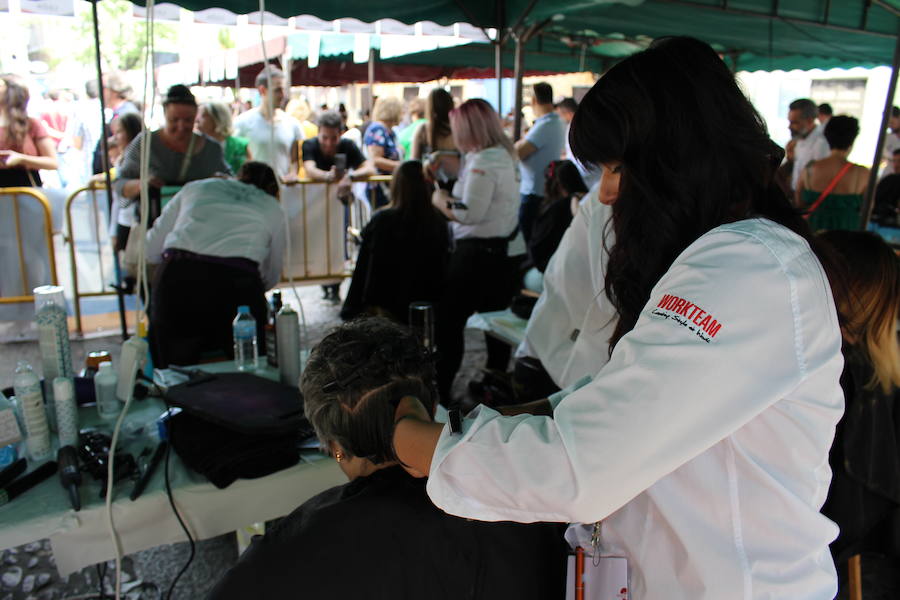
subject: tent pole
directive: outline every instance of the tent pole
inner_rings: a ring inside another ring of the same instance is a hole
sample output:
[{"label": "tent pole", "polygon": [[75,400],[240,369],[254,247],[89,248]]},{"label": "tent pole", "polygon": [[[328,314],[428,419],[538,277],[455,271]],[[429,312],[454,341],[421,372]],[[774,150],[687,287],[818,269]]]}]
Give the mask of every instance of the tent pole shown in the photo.
[{"label": "tent pole", "polygon": [[523,47],[524,43],[521,35],[514,34],[515,52],[515,56],[514,75],[515,79],[514,118],[514,124],[513,137],[514,141],[518,141],[521,136],[522,125],[523,91]]},{"label": "tent pole", "polygon": [[370,47],[369,51],[368,70],[368,77],[369,103],[368,108],[370,117],[370,121],[373,117],[374,99],[374,88],[375,66],[375,49]]},{"label": "tent pole", "polygon": [[498,32],[498,39],[494,41],[495,61],[495,74],[497,81],[497,111],[502,117],[503,113],[502,108],[502,47],[500,37]]},{"label": "tent pole", "polygon": [[893,57],[892,71],[885,102],[883,115],[876,146],[875,152],[864,199],[863,208],[860,224],[860,229],[864,230],[868,227],[874,203],[875,191],[878,179],[878,171],[887,137],[887,129],[892,110],[893,102],[897,87],[898,77],[898,70],[900,70],[900,27],[898,27],[898,35],[895,42],[895,49]]},{"label": "tent pole", "polygon": [[494,43],[495,59],[495,74],[497,81],[497,113],[503,118],[502,101],[502,82],[503,76],[502,67],[502,51],[505,39],[503,30],[505,26],[505,0],[496,0],[496,16],[497,20],[496,25],[497,26]]},{"label": "tent pole", "polygon": [[[99,21],[97,5],[99,0],[92,0],[91,5],[95,52],[95,62],[98,85],[98,95],[100,103],[101,121],[101,154],[105,183],[108,214],[112,214],[112,204],[113,200],[112,193],[108,141],[106,127],[106,120],[102,63],[101,58],[101,48],[99,32]],[[127,340],[127,324],[123,293],[117,290],[118,310],[123,340]],[[118,258],[114,254],[114,260],[118,265]],[[69,241],[74,244],[74,239]]]}]

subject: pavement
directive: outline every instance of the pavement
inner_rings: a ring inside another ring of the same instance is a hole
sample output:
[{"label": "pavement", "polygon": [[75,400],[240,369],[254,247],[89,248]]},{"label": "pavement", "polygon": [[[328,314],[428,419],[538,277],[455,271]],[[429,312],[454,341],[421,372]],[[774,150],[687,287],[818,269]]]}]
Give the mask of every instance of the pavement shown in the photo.
[{"label": "pavement", "polygon": [[[48,539],[0,552],[0,600],[84,600],[101,597],[100,571],[107,571],[102,584],[106,597],[111,597],[113,564],[94,565],[64,578],[57,573]],[[153,600],[164,597],[172,580],[187,561],[190,549],[186,542],[154,548],[125,557],[123,564],[123,597],[129,600]],[[190,600],[204,598],[216,582],[236,560],[238,555],[236,536],[233,533],[197,542],[191,565],[179,581],[172,598]],[[297,297],[288,289],[282,289],[284,301],[298,309],[298,296],[305,314],[309,343],[314,344],[321,340],[329,330],[339,324],[340,305],[323,299],[320,286],[296,287]],[[0,353],[0,389],[11,386],[17,360],[26,360],[39,370],[40,356],[37,342],[25,327],[24,332],[5,338]],[[475,331],[466,331],[466,352],[460,372],[454,385],[454,397],[465,395],[467,382],[476,376],[486,357],[483,335]],[[119,356],[121,336],[94,332],[90,338],[72,340],[71,345],[74,365],[78,371],[89,351],[108,350],[116,364]],[[348,280],[341,286],[341,296],[346,295]]]}]

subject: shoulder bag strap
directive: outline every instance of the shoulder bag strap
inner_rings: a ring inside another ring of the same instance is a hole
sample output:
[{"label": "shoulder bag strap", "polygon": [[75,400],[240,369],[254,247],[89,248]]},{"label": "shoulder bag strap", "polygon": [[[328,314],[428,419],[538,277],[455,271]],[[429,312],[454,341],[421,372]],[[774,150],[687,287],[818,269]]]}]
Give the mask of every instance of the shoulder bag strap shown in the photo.
[{"label": "shoulder bag strap", "polygon": [[843,178],[853,165],[848,162],[842,168],[823,191],[818,198],[809,208],[804,216],[807,219],[814,213],[821,204],[831,193],[840,181]]},{"label": "shoulder bag strap", "polygon": [[183,184],[185,180],[192,158],[196,138],[196,134],[192,133],[187,150],[184,156],[181,166],[178,179],[178,184]]}]

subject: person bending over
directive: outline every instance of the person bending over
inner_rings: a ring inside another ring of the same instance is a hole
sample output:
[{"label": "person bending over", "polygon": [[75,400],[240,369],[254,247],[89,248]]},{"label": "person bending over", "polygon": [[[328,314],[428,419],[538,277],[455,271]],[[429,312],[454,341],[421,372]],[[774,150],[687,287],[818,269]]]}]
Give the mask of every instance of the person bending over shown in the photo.
[{"label": "person bending over", "polygon": [[306,414],[326,449],[350,481],[309,499],[262,538],[258,536],[236,564],[213,589],[210,600],[257,598],[337,598],[458,600],[488,598],[544,599],[562,598],[565,590],[565,554],[559,527],[552,524],[481,523],[453,517],[437,509],[426,496],[425,481],[408,475],[396,460],[391,443],[395,400],[407,394],[422,398],[433,412],[437,398],[430,359],[413,335],[400,326],[382,318],[366,318],[347,323],[330,333],[312,352],[301,380]]},{"label": "person bending over", "polygon": [[233,357],[232,323],[239,305],[248,305],[257,323],[258,336],[262,335],[267,313],[264,291],[276,285],[280,277],[285,239],[284,225],[285,215],[277,199],[279,187],[274,171],[266,164],[250,160],[242,166],[236,179],[211,178],[188,184],[168,203],[153,228],[148,232],[146,253],[148,263],[161,263],[155,273],[150,306],[150,340],[154,364],[161,369],[170,364],[186,365],[196,364],[204,353],[215,352],[229,358]]}]

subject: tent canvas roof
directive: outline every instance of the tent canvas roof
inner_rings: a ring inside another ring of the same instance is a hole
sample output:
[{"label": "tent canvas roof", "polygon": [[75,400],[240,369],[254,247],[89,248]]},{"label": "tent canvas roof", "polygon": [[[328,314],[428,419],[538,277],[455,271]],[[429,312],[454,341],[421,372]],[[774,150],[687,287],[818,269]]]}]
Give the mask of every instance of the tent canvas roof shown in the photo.
[{"label": "tent canvas roof", "polygon": [[[557,37],[570,36],[585,40],[612,38],[638,39],[674,35],[691,35],[707,41],[729,58],[738,70],[813,68],[890,65],[898,29],[899,0],[700,0],[341,0],[307,0],[300,10],[295,2],[286,0],[267,0],[266,10],[285,17],[296,15],[298,11],[328,20],[345,17],[371,22],[387,17],[406,23],[429,21],[445,25],[464,21],[483,28],[498,27],[503,29],[514,24],[527,8],[533,7],[523,22],[531,23],[549,20],[546,30]],[[258,11],[259,5],[255,0],[181,0],[179,5],[195,11],[217,6],[241,14]],[[440,49],[434,58],[420,58],[428,62],[445,54]]]}]

